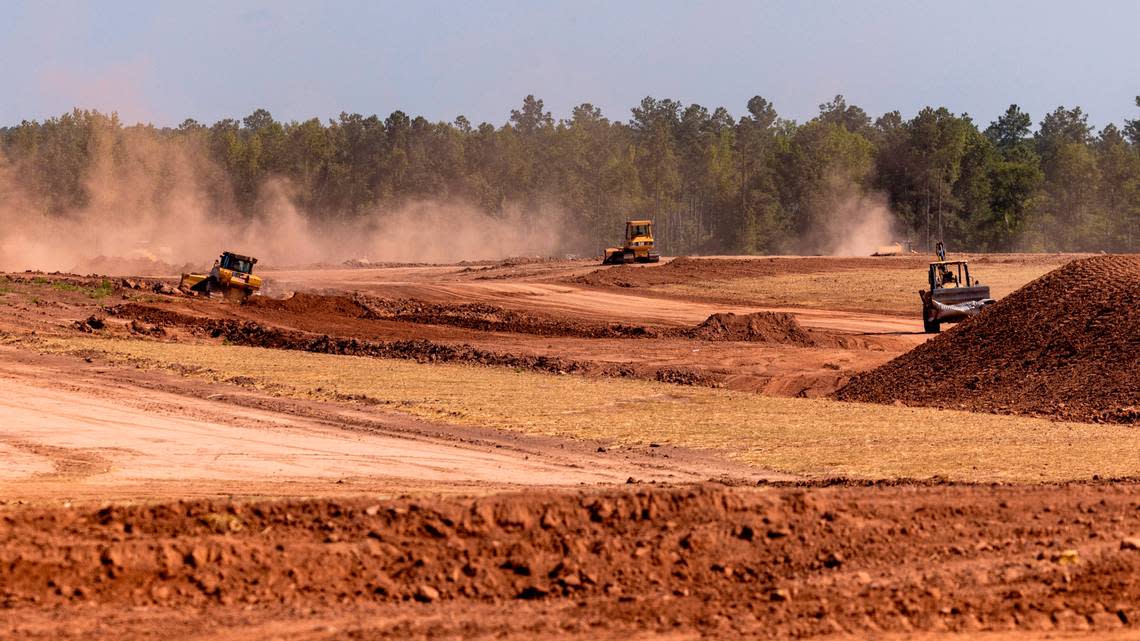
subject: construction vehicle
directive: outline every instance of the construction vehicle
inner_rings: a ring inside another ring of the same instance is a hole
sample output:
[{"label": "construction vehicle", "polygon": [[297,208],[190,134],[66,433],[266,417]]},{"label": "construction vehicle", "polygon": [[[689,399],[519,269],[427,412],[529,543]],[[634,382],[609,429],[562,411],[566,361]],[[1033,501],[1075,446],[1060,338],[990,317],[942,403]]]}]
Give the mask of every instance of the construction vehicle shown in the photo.
[{"label": "construction vehicle", "polygon": [[876,257],[898,256],[917,253],[913,250],[912,241],[897,241],[891,244],[877,247],[875,251],[871,256]]},{"label": "construction vehicle", "polygon": [[230,252],[225,250],[207,274],[182,274],[179,289],[185,292],[210,296],[223,296],[227,298],[244,299],[259,293],[262,285],[262,279],[252,273],[253,267],[257,262],[256,258]]},{"label": "construction vehicle", "polygon": [[926,333],[938,333],[942,323],[956,323],[979,313],[987,306],[995,302],[991,297],[990,288],[971,278],[967,260],[947,260],[943,242],[938,242],[936,248],[938,260],[929,264],[928,277],[929,290],[921,290],[919,294],[923,305],[923,325]]},{"label": "construction vehicle", "polygon": [[654,248],[653,227],[653,222],[649,220],[631,220],[626,222],[624,244],[620,247],[605,248],[603,264],[619,264],[639,262],[658,262],[661,258]]}]

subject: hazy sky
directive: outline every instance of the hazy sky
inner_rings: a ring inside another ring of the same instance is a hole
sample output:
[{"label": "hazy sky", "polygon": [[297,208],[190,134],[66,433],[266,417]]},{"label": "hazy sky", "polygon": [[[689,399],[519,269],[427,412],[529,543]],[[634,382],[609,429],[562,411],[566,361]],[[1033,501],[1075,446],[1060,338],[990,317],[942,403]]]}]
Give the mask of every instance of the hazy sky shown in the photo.
[{"label": "hazy sky", "polygon": [[926,105],[944,105],[956,112],[967,112],[984,125],[1015,101],[1038,120],[1057,105],[1081,105],[1097,126],[1140,116],[1133,99],[1140,91],[1140,1],[1074,2],[1070,0],[1004,1],[699,2],[607,0],[328,2],[271,1],[67,2],[0,0],[0,125],[57,115],[76,106],[118,111],[124,120],[171,125],[189,116],[207,123],[266,107],[279,119],[329,118],[343,111],[385,115],[397,109],[434,120],[451,120],[457,115],[501,125],[528,92],[540,97],[557,118],[566,116],[574,105],[591,101],[612,119],[628,120],[630,108],[647,95],[728,108],[735,115],[743,114],[748,97],[759,94],[774,102],[781,115],[803,121],[816,113],[818,105],[840,92],[874,116],[898,108],[907,118]]}]

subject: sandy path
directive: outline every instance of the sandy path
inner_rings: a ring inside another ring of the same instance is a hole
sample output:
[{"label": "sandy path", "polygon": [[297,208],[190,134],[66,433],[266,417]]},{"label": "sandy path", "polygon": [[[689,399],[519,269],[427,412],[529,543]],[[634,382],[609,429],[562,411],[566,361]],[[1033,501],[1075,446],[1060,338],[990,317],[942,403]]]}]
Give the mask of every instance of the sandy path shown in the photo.
[{"label": "sandy path", "polygon": [[311,493],[310,485],[330,485],[343,480],[417,489],[434,484],[471,487],[552,486],[623,482],[632,475],[643,479],[700,480],[712,475],[707,462],[686,469],[682,459],[675,470],[620,458],[583,457],[564,444],[503,434],[420,422],[404,416],[343,407],[306,414],[290,410],[286,401],[257,396],[237,386],[217,385],[203,391],[199,382],[157,373],[149,376],[172,380],[168,387],[135,384],[126,377],[137,375],[131,370],[81,363],[63,375],[54,356],[52,366],[28,361],[36,357],[0,346],[0,495],[11,497],[95,496],[137,486],[140,496],[198,494],[199,486],[240,488],[244,494]]},{"label": "sandy path", "polygon": [[[347,432],[305,419],[245,408],[236,424],[206,406],[210,401],[196,401],[182,397],[176,400],[186,411],[206,417],[180,417],[145,411],[114,400],[93,398],[82,393],[45,388],[8,380],[0,380],[0,411],[5,419],[0,436],[8,446],[48,461],[55,468],[50,474],[78,479],[97,474],[105,481],[116,480],[266,479],[289,480],[359,476],[385,476],[440,481],[472,480],[527,484],[557,484],[619,480],[602,472],[568,470],[548,464],[519,461],[513,457],[407,438]],[[149,392],[147,402],[172,405],[168,394]]]}]

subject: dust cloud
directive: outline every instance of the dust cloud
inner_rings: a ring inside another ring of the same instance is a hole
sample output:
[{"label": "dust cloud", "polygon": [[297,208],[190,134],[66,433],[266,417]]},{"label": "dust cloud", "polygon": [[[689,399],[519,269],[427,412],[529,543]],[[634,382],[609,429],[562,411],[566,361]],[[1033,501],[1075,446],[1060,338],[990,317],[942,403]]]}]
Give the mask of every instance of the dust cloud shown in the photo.
[{"label": "dust cloud", "polygon": [[878,192],[864,192],[855,182],[836,179],[828,182],[811,204],[812,213],[810,226],[801,237],[800,253],[836,256],[869,256],[879,248],[890,244],[903,237],[898,231],[897,219],[889,208],[886,195]]},{"label": "dust cloud", "polygon": [[158,139],[149,132],[126,130],[118,143],[96,140],[93,161],[81,180],[87,203],[71,210],[50,214],[29,187],[27,168],[0,164],[0,270],[70,271],[114,275],[175,275],[182,270],[207,268],[223,249],[257,256],[263,265],[280,267],[319,264],[339,264],[351,259],[373,262],[450,262],[552,254],[564,246],[560,212],[553,208],[534,210],[514,208],[494,217],[462,202],[416,201],[393,207],[382,207],[325,221],[305,215],[288,180],[273,178],[262,182],[250,216],[240,213],[225,174],[192,142]]}]

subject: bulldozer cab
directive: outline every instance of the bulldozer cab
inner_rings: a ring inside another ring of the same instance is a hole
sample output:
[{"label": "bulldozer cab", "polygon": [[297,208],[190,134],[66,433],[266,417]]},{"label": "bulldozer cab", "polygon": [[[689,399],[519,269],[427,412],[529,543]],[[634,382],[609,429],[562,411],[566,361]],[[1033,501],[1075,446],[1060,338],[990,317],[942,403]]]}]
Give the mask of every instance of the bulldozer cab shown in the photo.
[{"label": "bulldozer cab", "polygon": [[253,265],[257,262],[256,258],[236,254],[227,251],[222,254],[219,260],[219,267],[230,270],[234,272],[246,274],[251,274],[253,270]]},{"label": "bulldozer cab", "polygon": [[651,244],[653,240],[652,233],[652,221],[642,220],[644,221],[628,221],[626,225],[626,232],[625,239],[628,246],[638,246],[633,243],[649,241]]},{"label": "bulldozer cab", "polygon": [[938,261],[930,264],[928,279],[931,290],[942,289],[953,287],[968,287],[972,285],[969,274],[969,268],[966,261]]}]

